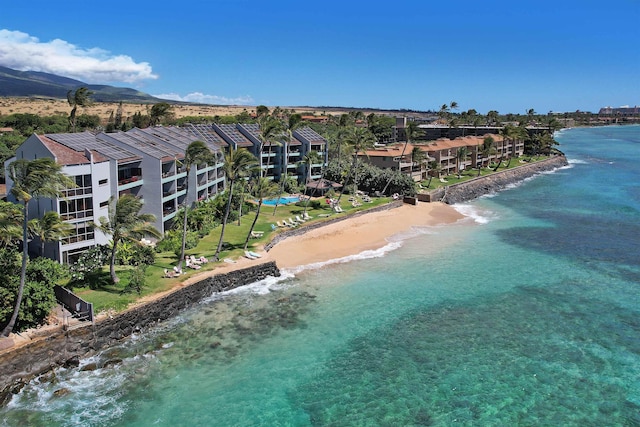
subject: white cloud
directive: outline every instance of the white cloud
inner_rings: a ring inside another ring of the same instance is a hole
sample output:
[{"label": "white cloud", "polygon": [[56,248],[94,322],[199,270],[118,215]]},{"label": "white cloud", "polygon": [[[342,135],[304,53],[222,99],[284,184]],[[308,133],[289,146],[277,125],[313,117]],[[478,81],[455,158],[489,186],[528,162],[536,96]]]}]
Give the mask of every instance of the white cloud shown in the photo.
[{"label": "white cloud", "polygon": [[215,95],[208,95],[198,92],[194,92],[183,96],[175,93],[161,94],[154,94],[153,96],[163,99],[194,103],[221,105],[254,105],[255,103],[254,99],[248,95],[232,98]]},{"label": "white cloud", "polygon": [[48,42],[42,42],[37,38],[23,32],[0,29],[0,65],[23,71],[40,71],[78,79],[90,84],[123,82],[134,83],[159,77],[152,72],[152,67],[146,62],[136,63],[131,57],[124,55],[115,55],[108,51],[98,48],[85,49],[59,39],[55,39]]}]

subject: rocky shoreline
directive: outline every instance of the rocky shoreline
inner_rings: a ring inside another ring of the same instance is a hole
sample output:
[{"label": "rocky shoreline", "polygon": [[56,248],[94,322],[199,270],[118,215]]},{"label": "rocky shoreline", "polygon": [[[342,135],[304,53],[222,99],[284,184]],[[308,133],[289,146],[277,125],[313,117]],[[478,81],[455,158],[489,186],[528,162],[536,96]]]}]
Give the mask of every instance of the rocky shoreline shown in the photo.
[{"label": "rocky shoreline", "polygon": [[547,172],[568,165],[568,161],[564,155],[558,155],[545,160],[523,165],[519,167],[472,179],[464,182],[437,189],[427,194],[422,199],[419,194],[419,200],[434,201],[441,201],[448,204],[454,204],[472,200],[484,195],[494,193],[528,178],[543,172]]},{"label": "rocky shoreline", "polygon": [[[4,404],[30,380],[59,366],[78,366],[80,358],[88,357],[119,342],[133,333],[138,332],[176,315],[214,293],[221,292],[249,284],[269,276],[280,277],[280,272],[275,262],[269,262],[224,274],[218,274],[181,288],[155,301],[137,306],[110,318],[67,330],[61,328],[18,348],[11,348],[0,351],[0,405]],[[553,170],[569,164],[563,155],[538,162],[442,188],[429,193],[417,195],[420,201],[441,201],[451,204],[467,201],[499,190],[542,172]],[[334,222],[347,220],[354,215],[344,215],[331,220],[279,234],[264,247],[267,251],[277,243],[285,239]],[[403,204],[399,200],[373,209],[356,213],[357,216],[380,210],[392,209]]]},{"label": "rocky shoreline", "polygon": [[59,366],[78,366],[80,358],[88,357],[119,342],[133,333],[141,331],[171,317],[175,316],[207,297],[219,292],[223,292],[261,280],[269,276],[280,277],[280,272],[274,261],[223,274],[208,277],[196,283],[179,289],[155,301],[137,306],[115,316],[67,330],[61,328],[18,348],[10,348],[0,352],[0,405],[5,404],[13,394],[18,392],[30,380]]}]

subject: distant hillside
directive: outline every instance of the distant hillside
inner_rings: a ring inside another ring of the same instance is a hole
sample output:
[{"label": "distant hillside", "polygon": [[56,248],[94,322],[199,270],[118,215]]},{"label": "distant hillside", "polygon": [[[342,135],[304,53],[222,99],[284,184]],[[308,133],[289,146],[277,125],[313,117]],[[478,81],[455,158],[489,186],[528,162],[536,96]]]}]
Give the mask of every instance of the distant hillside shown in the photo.
[{"label": "distant hillside", "polygon": [[93,92],[92,99],[98,102],[118,102],[157,103],[163,100],[130,88],[123,88],[104,85],[94,85],[68,78],[48,73],[31,71],[19,71],[0,66],[0,97],[34,97],[57,98],[66,99],[68,90],[75,90],[80,87],[86,87]]}]

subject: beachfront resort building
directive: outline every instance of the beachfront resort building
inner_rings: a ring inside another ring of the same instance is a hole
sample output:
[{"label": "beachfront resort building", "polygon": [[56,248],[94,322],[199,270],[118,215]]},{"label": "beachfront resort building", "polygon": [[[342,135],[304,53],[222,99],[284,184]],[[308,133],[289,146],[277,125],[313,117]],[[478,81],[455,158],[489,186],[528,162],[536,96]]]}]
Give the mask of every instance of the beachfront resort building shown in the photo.
[{"label": "beachfront resort building", "polygon": [[[520,139],[511,139],[507,140],[500,135],[491,134],[482,136],[469,136],[452,139],[441,138],[427,143],[415,144],[398,144],[372,149],[358,157],[362,160],[384,169],[398,170],[412,177],[414,181],[420,181],[426,178],[429,170],[434,168],[428,166],[435,161],[439,167],[439,173],[446,175],[458,172],[457,152],[460,147],[467,147],[468,156],[460,161],[460,169],[473,168],[511,157],[518,157],[524,154],[524,141]],[[483,155],[481,148],[486,137],[494,138],[494,150],[487,155]],[[414,152],[416,148],[423,152],[422,158],[415,162]]]},{"label": "beachfront resort building", "polygon": [[[266,141],[263,145],[260,138],[260,129],[258,124],[217,124],[209,125],[200,124],[196,125],[187,125],[186,129],[203,140],[212,140],[224,147],[232,146],[234,149],[245,148],[254,154],[260,161],[260,166],[266,177],[279,182],[284,177],[296,179],[300,184],[320,177],[322,168],[328,163],[328,143],[323,137],[308,127],[303,127],[292,132],[292,136],[289,140],[281,138],[273,141]],[[318,161],[312,164],[309,171],[301,162],[309,152],[316,152]]]},{"label": "beachfront resort building", "polygon": [[[177,210],[182,206],[213,197],[225,189],[225,178],[223,170],[224,152],[229,147],[246,148],[262,160],[263,168],[270,171],[270,176],[277,180],[283,177],[286,170],[302,182],[319,177],[321,168],[326,162],[327,142],[310,129],[304,128],[295,132],[292,141],[279,145],[274,141],[269,144],[269,149],[261,155],[259,143],[255,136],[259,129],[252,125],[197,125],[184,128],[170,127],[135,128],[126,132],[93,134],[89,132],[62,134],[31,135],[16,151],[16,156],[5,162],[5,171],[13,160],[20,159],[52,158],[63,167],[62,172],[74,179],[77,187],[67,189],[61,198],[53,199],[39,198],[30,202],[29,218],[40,218],[48,211],[55,211],[75,229],[71,235],[59,242],[45,242],[43,255],[63,263],[73,263],[83,251],[100,244],[106,244],[111,240],[95,227],[101,217],[107,217],[110,201],[128,193],[144,201],[142,212],[155,215],[154,226],[163,233],[172,227]],[[182,161],[188,145],[197,140],[203,141],[214,154],[214,164],[193,165],[189,177]],[[298,161],[309,151],[317,151],[324,160],[307,171]],[[35,239],[30,243],[30,252],[39,256],[40,242]],[[7,172],[7,190],[13,186]],[[8,195],[9,201],[16,202]]]}]

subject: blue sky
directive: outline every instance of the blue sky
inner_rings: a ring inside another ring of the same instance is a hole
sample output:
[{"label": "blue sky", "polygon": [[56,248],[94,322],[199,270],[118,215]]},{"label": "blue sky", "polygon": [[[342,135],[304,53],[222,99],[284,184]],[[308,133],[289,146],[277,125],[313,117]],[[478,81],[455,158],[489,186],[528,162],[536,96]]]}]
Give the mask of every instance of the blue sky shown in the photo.
[{"label": "blue sky", "polygon": [[0,12],[0,65],[22,70],[39,70],[72,77],[88,83],[102,83],[135,88],[160,97],[206,103],[281,106],[332,106],[437,110],[442,104],[456,101],[462,110],[522,113],[531,108],[542,114],[551,111],[596,111],[603,106],[640,105],[640,0],[594,1],[590,0],[520,1],[441,1],[415,0],[390,2],[349,0],[299,1],[213,0],[169,2],[112,0],[104,2],[35,0],[27,2],[14,2]]}]

